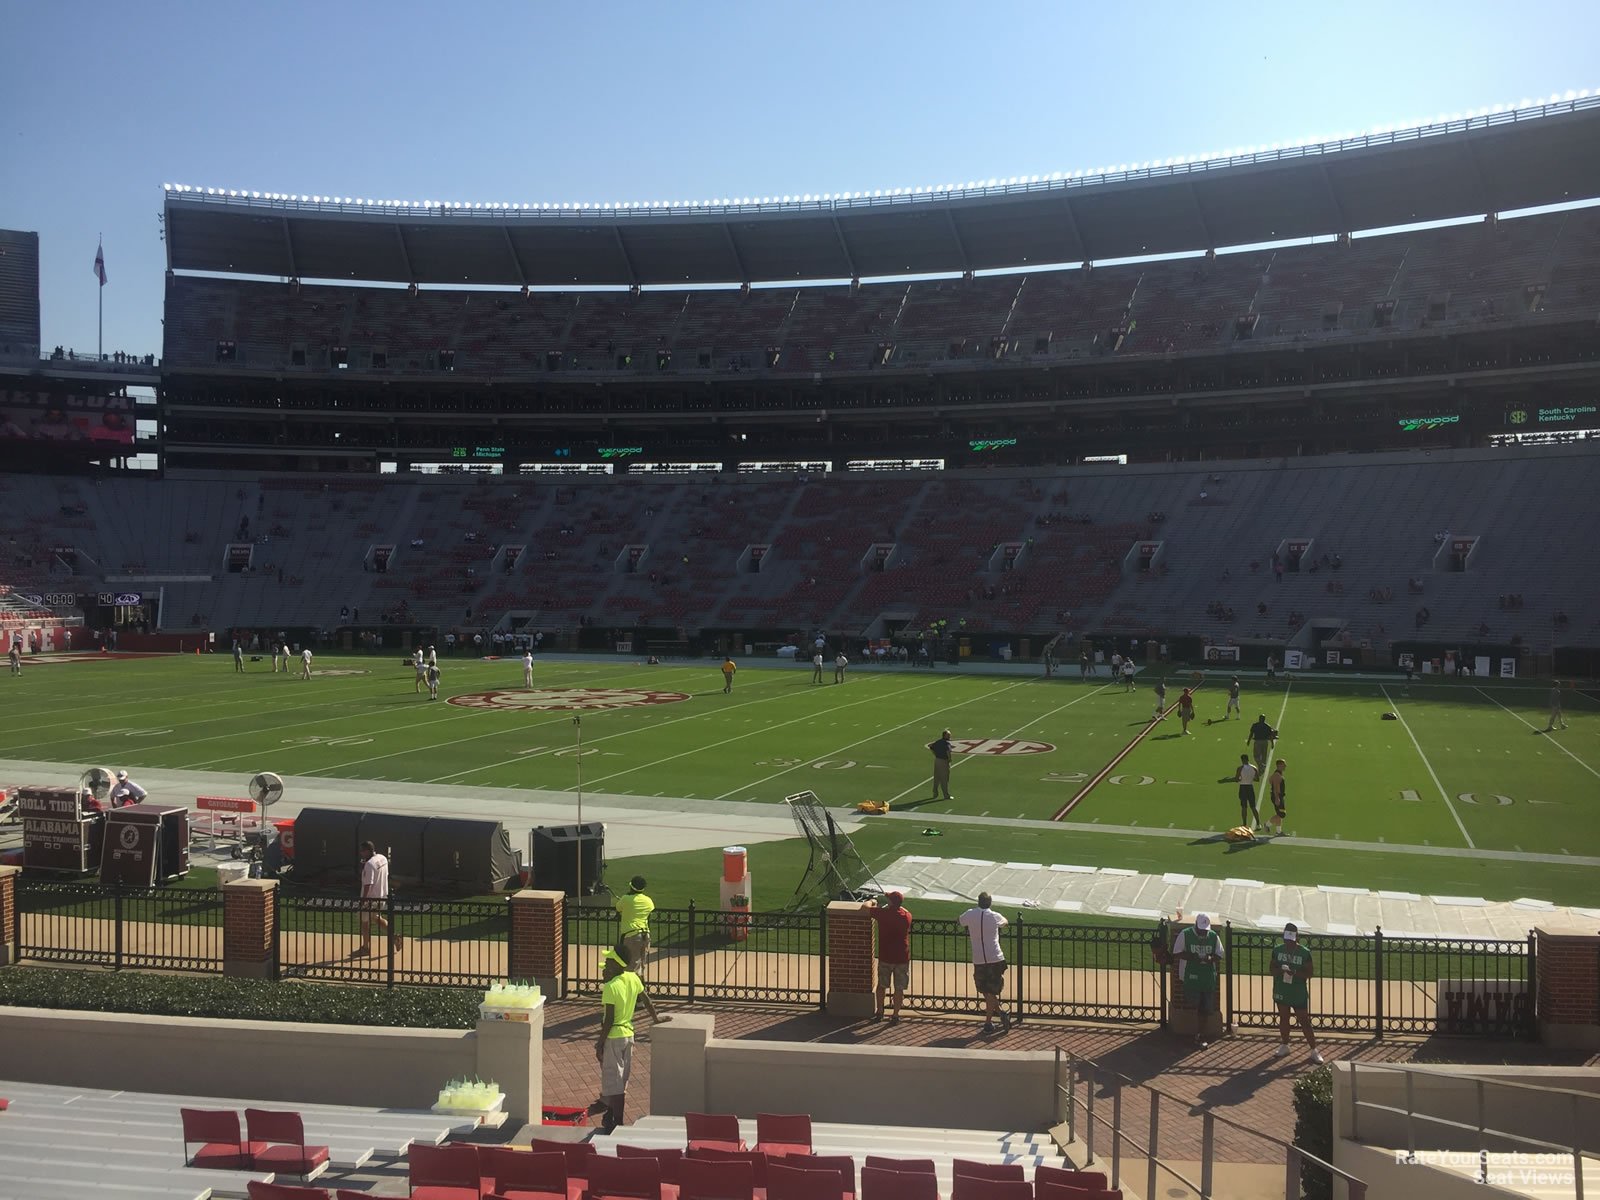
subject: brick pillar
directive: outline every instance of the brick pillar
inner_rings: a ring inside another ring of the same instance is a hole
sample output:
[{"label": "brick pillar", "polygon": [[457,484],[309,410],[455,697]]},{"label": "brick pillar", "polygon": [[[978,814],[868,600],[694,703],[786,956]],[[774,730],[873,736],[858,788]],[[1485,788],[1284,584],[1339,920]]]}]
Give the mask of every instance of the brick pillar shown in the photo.
[{"label": "brick pillar", "polygon": [[858,902],[839,901],[830,903],[827,910],[828,964],[826,1011],[831,1015],[852,1018],[871,1016],[875,1009],[875,968],[872,919]]},{"label": "brick pillar", "polygon": [[10,865],[0,865],[0,968],[15,963],[17,958],[17,946],[16,941],[18,917],[16,890],[21,868]]},{"label": "brick pillar", "polygon": [[242,879],[223,886],[224,924],[223,969],[224,975],[254,978],[273,978],[275,969],[276,895],[278,884],[274,879]]},{"label": "brick pillar", "polygon": [[511,896],[511,925],[508,974],[513,981],[534,981],[549,998],[560,999],[564,994],[566,951],[564,936],[564,913],[565,897],[563,892],[522,889]]},{"label": "brick pillar", "polygon": [[1541,1042],[1551,1047],[1600,1049],[1600,936],[1551,933],[1542,929],[1535,929],[1537,1007],[1536,1012]]}]

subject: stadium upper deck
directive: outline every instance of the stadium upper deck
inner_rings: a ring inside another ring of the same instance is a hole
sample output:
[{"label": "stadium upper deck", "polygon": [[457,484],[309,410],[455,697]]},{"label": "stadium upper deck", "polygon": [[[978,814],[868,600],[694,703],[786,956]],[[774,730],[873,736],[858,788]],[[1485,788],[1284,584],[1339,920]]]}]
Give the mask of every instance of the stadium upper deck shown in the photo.
[{"label": "stadium upper deck", "polygon": [[948,273],[1133,257],[1353,232],[1528,208],[1600,196],[1600,97],[1570,94],[1565,101],[1330,142],[971,185],[729,201],[513,205],[432,201],[375,201],[168,185],[165,220],[168,268],[265,276],[456,285],[597,286],[867,278],[920,273]]}]

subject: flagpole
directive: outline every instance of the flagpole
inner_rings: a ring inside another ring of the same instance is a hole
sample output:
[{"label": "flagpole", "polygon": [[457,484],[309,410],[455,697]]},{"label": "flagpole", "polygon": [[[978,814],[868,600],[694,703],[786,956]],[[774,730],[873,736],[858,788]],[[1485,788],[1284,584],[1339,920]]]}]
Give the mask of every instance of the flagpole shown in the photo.
[{"label": "flagpole", "polygon": [[[104,281],[103,276],[98,280],[97,353],[97,361],[103,361],[103,295]],[[97,259],[103,262],[103,232],[99,235],[98,244],[102,248],[97,251]]]}]

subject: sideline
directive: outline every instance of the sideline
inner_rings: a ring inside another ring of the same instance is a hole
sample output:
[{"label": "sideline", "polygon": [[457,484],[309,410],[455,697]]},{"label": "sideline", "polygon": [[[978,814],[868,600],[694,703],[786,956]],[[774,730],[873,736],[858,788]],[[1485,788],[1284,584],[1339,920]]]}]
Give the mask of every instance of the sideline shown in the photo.
[{"label": "sideline", "polygon": [[1468,849],[1475,849],[1475,845],[1443,785],[1409,725],[1385,687],[1380,690],[1395,712],[1400,723],[1407,733],[1429,774],[1467,843]]},{"label": "sideline", "polygon": [[[1049,819],[1054,822],[1060,822],[1066,816],[1120,765],[1128,755],[1179,706],[1176,700],[1171,706],[1149,722],[1142,730]],[[1191,695],[1205,686],[1203,680],[1188,689]]]},{"label": "sideline", "polygon": [[[1474,688],[1481,694],[1536,733],[1555,732],[1541,730],[1516,712],[1503,704],[1481,688]],[[1553,737],[1547,737],[1546,741],[1554,745],[1591,773],[1600,778],[1600,771],[1598,771]]]}]

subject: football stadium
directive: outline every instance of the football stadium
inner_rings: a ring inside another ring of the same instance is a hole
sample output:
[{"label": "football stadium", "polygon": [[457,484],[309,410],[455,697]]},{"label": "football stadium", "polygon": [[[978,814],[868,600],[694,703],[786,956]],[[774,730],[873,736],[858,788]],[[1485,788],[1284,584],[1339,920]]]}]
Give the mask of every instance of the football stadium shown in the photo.
[{"label": "football stadium", "polygon": [[0,767],[0,1197],[627,1197],[631,1200],[1069,1200],[1074,1197],[1576,1196],[1600,1182],[1600,608],[1600,97],[1585,93],[1350,138],[1116,167],[880,191],[642,202],[494,203],[257,192],[192,180],[158,187],[165,265],[160,353],[83,353],[41,343],[40,235],[0,232],[0,619],[8,655]]}]

